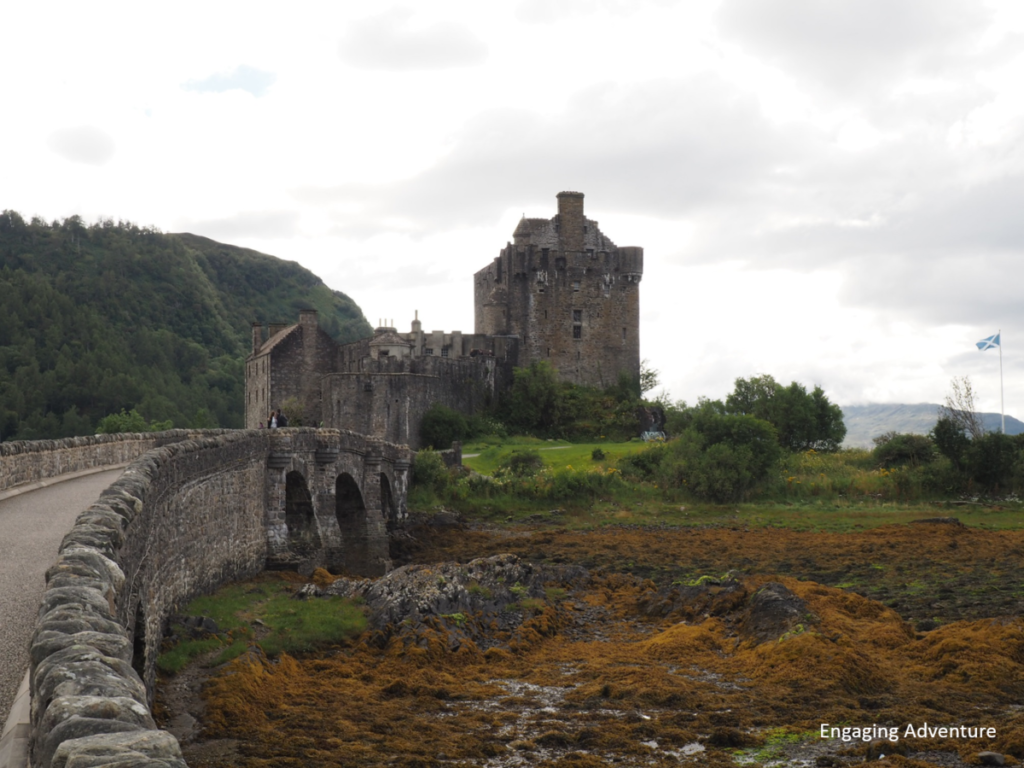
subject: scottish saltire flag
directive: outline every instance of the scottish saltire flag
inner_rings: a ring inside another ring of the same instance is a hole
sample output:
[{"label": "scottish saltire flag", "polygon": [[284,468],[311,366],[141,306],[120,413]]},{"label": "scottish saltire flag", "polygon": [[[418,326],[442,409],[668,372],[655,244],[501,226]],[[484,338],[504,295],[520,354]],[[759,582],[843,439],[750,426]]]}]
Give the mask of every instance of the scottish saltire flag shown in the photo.
[{"label": "scottish saltire flag", "polygon": [[998,347],[1000,346],[1000,334],[997,334],[986,338],[976,343],[977,347],[982,351]]}]

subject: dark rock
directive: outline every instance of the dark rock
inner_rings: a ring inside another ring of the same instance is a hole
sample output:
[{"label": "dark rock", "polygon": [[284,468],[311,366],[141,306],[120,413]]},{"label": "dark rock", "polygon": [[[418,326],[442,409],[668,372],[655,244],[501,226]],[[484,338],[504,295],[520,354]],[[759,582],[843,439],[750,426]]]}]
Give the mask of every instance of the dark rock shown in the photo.
[{"label": "dark rock", "polygon": [[713,730],[706,741],[708,745],[721,748],[741,748],[755,746],[759,745],[760,742],[757,737],[742,731],[736,728],[730,728],[720,727]]},{"label": "dark rock", "polygon": [[749,609],[740,626],[742,632],[760,643],[775,640],[801,626],[809,623],[813,618],[805,602],[780,583],[770,582],[760,588],[751,598]]},{"label": "dark rock", "polygon": [[1006,760],[1003,754],[990,751],[984,751],[977,754],[979,762],[983,765],[994,766],[1003,766],[1006,764]]}]

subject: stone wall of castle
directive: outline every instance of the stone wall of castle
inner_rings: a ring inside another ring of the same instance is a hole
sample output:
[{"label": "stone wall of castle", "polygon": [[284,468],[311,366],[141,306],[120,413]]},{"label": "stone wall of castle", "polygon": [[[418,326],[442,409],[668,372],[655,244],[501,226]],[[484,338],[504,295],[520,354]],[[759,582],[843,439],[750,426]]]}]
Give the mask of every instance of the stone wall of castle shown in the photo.
[{"label": "stone wall of castle", "polygon": [[525,366],[539,360],[548,360],[564,381],[602,388],[615,384],[622,373],[638,379],[640,364],[639,335],[639,285],[643,270],[643,248],[618,246],[602,233],[596,221],[584,218],[582,193],[564,192],[559,194],[559,214],[551,219],[522,219],[514,234],[514,241],[506,246],[492,263],[476,273],[474,291],[476,333],[491,335],[510,334],[521,338],[520,365]]},{"label": "stone wall of castle", "polygon": [[452,359],[427,357],[402,360],[385,358],[377,360],[365,358],[349,371],[325,376],[322,383],[325,421],[393,443],[408,445],[414,449],[420,447],[419,425],[424,413],[434,404],[441,404],[467,415],[479,412],[495,397],[499,386],[511,376],[511,367],[506,361],[487,356]]}]

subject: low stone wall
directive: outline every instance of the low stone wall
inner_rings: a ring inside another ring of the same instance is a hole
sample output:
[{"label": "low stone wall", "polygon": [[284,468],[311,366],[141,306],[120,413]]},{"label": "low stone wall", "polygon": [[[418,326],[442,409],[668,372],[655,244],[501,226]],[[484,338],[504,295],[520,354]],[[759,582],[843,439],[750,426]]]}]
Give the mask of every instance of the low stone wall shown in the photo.
[{"label": "low stone wall", "polygon": [[222,434],[227,430],[209,430],[201,432],[180,429],[151,433],[127,433],[50,440],[0,442],[0,491],[21,485],[69,473],[105,466],[123,464],[134,460],[153,448],[191,438],[200,434]]},{"label": "low stone wall", "polygon": [[[38,767],[73,768],[114,764],[122,768],[185,767],[177,740],[154,724],[149,701],[163,624],[169,613],[195,596],[230,580],[247,577],[262,570],[267,548],[264,520],[266,462],[269,451],[270,431],[227,431],[212,437],[189,439],[190,434],[172,435],[179,441],[155,449],[131,463],[121,478],[81,515],[64,540],[56,563],[47,571],[47,585],[31,647],[32,764]],[[96,452],[103,462],[116,463],[115,453]],[[171,434],[154,437],[166,441]]]}]

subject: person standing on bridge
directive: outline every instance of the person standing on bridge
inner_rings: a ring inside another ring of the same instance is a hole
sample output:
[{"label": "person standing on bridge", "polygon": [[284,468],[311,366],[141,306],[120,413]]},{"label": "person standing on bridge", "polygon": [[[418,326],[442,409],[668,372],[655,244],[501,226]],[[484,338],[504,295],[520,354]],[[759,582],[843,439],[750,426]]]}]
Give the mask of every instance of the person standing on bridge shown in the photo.
[{"label": "person standing on bridge", "polygon": [[277,419],[277,426],[283,428],[288,426],[289,421],[287,416],[283,414],[279,408],[276,413]]},{"label": "person standing on bridge", "polygon": [[268,428],[275,428],[278,426],[276,414],[272,411],[269,417],[268,422]]}]

